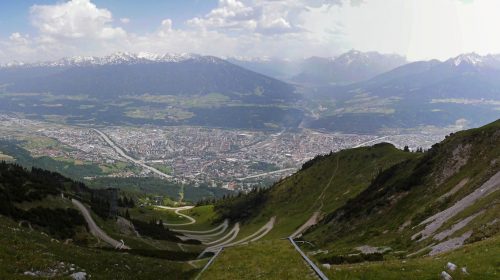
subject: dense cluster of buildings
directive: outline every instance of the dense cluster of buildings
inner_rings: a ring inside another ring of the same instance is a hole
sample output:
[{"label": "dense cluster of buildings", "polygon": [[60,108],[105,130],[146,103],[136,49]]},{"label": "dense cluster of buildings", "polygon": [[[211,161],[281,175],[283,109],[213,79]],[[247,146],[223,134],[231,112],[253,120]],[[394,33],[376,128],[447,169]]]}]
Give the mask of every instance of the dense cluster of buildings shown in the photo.
[{"label": "dense cluster of buildings", "polygon": [[[142,163],[172,175],[173,180],[189,181],[196,184],[201,183],[233,189],[258,182],[263,179],[274,180],[292,173],[306,161],[317,155],[339,150],[382,142],[389,142],[398,147],[408,146],[412,151],[420,147],[425,149],[444,138],[449,131],[428,127],[417,131],[381,136],[344,134],[321,132],[305,129],[293,132],[287,131],[278,132],[251,131],[181,126],[183,127],[110,127],[101,129],[123,152]],[[114,164],[118,162],[130,162],[112,147],[94,130],[89,128],[54,124],[2,116],[0,119],[3,129],[14,129],[18,131],[36,131],[38,135],[56,140],[60,146],[34,148],[30,151],[37,156],[43,155],[100,164]],[[108,176],[154,176],[154,174],[138,166],[138,172],[122,171]]]}]

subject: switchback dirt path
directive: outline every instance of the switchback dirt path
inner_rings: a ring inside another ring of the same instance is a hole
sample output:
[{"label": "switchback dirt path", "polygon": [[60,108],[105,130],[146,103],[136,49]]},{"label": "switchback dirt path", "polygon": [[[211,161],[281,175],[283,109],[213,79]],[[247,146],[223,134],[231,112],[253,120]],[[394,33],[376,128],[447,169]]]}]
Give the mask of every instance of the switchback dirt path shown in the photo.
[{"label": "switchback dirt path", "polygon": [[107,243],[115,248],[124,249],[129,249],[131,248],[127,246],[122,242],[116,240],[107,235],[102,229],[98,227],[87,208],[79,201],[75,199],[72,199],[72,203],[76,206],[83,215],[89,227],[91,234]]}]

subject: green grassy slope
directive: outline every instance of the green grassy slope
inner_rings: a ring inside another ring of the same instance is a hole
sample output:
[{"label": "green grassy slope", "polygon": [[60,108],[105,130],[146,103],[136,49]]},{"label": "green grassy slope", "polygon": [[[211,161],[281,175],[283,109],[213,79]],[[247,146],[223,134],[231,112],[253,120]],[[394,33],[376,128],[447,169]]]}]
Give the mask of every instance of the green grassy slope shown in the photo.
[{"label": "green grassy slope", "polygon": [[[421,240],[418,234],[425,227],[419,223],[429,217],[454,205],[481,186],[500,170],[500,120],[484,127],[454,134],[435,146],[422,157],[403,162],[381,173],[366,190],[350,201],[346,205],[331,213],[319,224],[305,235],[305,239],[314,242],[318,247],[312,249],[320,248],[329,250],[329,253],[316,255],[320,261],[327,262],[336,256],[358,253],[357,246],[367,245],[377,247],[387,246],[392,250],[384,256],[387,259],[404,257],[422,249],[417,255],[423,255],[431,251],[428,247],[449,239],[461,236],[472,229],[472,237],[466,240],[466,243],[498,235],[500,231],[498,226],[500,193],[498,189],[490,194],[479,199],[465,209],[457,211],[428,237]],[[476,214],[471,221],[441,241],[434,238],[435,234],[445,231],[466,218]],[[500,253],[498,245],[495,252]]]},{"label": "green grassy slope", "polygon": [[[250,212],[249,218],[243,222],[243,233],[250,233],[266,223],[271,217],[276,216],[276,223],[274,228],[266,237],[267,239],[287,237],[303,224],[314,212],[319,211],[324,214],[336,209],[368,187],[371,181],[380,171],[399,162],[420,156],[419,154],[404,152],[389,144],[381,144],[373,146],[341,151],[336,153],[319,157],[313,161],[314,163],[291,176],[277,183],[262,194],[263,198],[255,205],[243,201],[249,197],[244,196],[226,204],[223,200],[214,206],[217,212],[235,212],[238,216],[244,211]],[[238,207],[238,205],[245,205],[244,209]]]},{"label": "green grassy slope", "polygon": [[[18,224],[4,217],[0,217],[0,279],[30,279],[34,277],[22,275],[27,271],[36,272],[51,273],[51,269],[56,270],[54,279],[68,279],[68,275],[74,272],[84,271],[91,275],[93,279],[139,279],[157,279],[161,275],[169,275],[170,279],[189,279],[198,272],[186,263],[175,262],[159,259],[138,256],[124,253],[71,245],[66,245],[59,241],[55,241],[50,237],[45,235],[40,232],[18,227]],[[71,263],[75,266],[75,271],[70,271]]]},{"label": "green grassy slope", "polygon": [[304,261],[287,240],[272,240],[268,241],[262,241],[225,249],[208,269],[201,275],[201,279],[206,280],[215,279],[219,280],[228,279],[298,279],[316,279],[314,272],[307,267]]},{"label": "green grassy slope", "polygon": [[[455,279],[497,279],[499,274],[500,236],[500,193],[497,182],[489,193],[454,211],[425,238],[417,234],[425,228],[424,220],[455,205],[460,205],[478,189],[484,188],[485,182],[491,182],[500,169],[500,120],[487,126],[453,134],[425,153],[406,153],[386,144],[343,151],[330,155],[319,157],[304,166],[302,170],[274,185],[270,189],[220,201],[214,206],[217,213],[242,223],[241,238],[253,232],[273,216],[277,217],[276,227],[265,237],[266,241],[230,248],[220,255],[207,275],[211,277],[255,277],[269,266],[260,261],[275,255],[278,249],[269,244],[293,232],[318,210],[322,213],[322,220],[315,226],[309,229],[302,238],[308,241],[301,246],[332,279],[437,279],[448,260],[468,269],[468,275],[461,272],[450,272]],[[426,256],[436,244],[453,240],[470,232],[463,247],[433,256]],[[436,235],[448,231],[454,227],[459,228],[438,241]],[[293,267],[279,262],[271,266],[278,269]],[[371,254],[367,251],[385,249],[383,253]],[[359,246],[365,246],[366,253],[362,255]],[[325,263],[332,264],[330,269],[323,267]],[[468,217],[469,223],[463,222]]]},{"label": "green grassy slope", "polygon": [[[178,240],[173,233],[148,223],[151,218],[156,220],[169,217],[179,218],[171,213],[143,208],[149,212],[137,217],[142,219],[147,223],[134,221],[136,228],[142,233],[139,237],[128,222],[120,217],[99,216],[93,212],[95,204],[90,197],[108,199],[89,189],[84,185],[66,178],[59,174],[35,168],[28,170],[18,165],[0,163],[0,279],[12,279],[23,278],[24,272],[33,273],[42,277],[55,277],[59,279],[73,272],[68,265],[73,264],[79,270],[88,272],[97,279],[156,279],[160,273],[168,273],[174,279],[183,279],[192,277],[199,268],[186,262],[196,258],[205,247],[194,244],[185,244],[181,246],[174,241]],[[70,198],[76,198],[84,203],[98,226],[112,238],[116,240],[124,240],[126,245],[133,249],[125,251],[116,251],[107,244],[91,235],[83,217],[73,204]],[[138,209],[129,209],[134,215]],[[137,226],[145,223],[146,228]]]},{"label": "green grassy slope", "polygon": [[[381,262],[354,264],[335,265],[327,269],[322,269],[330,279],[347,280],[359,280],[363,279],[370,280],[393,280],[406,279],[410,280],[419,279],[440,279],[440,273],[446,270],[455,280],[470,279],[474,279],[491,280],[498,279],[500,275],[500,260],[498,257],[500,254],[500,238],[497,236],[494,238],[468,245],[454,251],[433,257],[417,258],[405,260],[392,260]],[[451,262],[458,266],[457,270],[453,272],[446,269],[446,263]],[[466,267],[467,275],[461,271],[461,267]]]}]

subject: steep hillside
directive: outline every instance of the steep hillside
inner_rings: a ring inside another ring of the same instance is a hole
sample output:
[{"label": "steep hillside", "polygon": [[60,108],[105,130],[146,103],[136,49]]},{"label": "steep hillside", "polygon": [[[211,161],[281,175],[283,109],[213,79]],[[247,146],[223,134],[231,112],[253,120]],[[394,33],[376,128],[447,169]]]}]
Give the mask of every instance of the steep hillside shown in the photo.
[{"label": "steep hillside", "polygon": [[86,273],[88,279],[137,279],[140,272],[140,279],[157,279],[159,275],[167,273],[171,279],[192,279],[196,273],[192,266],[181,262],[145,257],[97,248],[79,246],[71,243],[67,244],[57,241],[41,232],[20,226],[6,217],[0,216],[0,279],[33,279],[37,277],[55,279],[73,279],[69,276],[76,273]]},{"label": "steep hillside", "polygon": [[57,238],[61,239],[72,238],[80,228],[84,226],[84,221],[80,213],[71,207],[71,203],[48,203],[46,200],[52,196],[60,196],[60,194],[69,192],[76,193],[80,193],[86,196],[90,195],[90,191],[81,184],[74,182],[54,173],[34,168],[29,171],[17,165],[0,162],[0,214],[10,217],[18,221],[26,221],[33,226],[45,231]]},{"label": "steep hillside", "polygon": [[276,222],[273,229],[265,238],[280,237],[287,237],[293,233],[315,213],[319,217],[336,209],[365,189],[379,172],[399,162],[420,156],[418,154],[400,151],[390,144],[380,144],[372,147],[366,147],[354,149],[317,157],[304,165],[301,171],[277,183],[269,189],[252,193],[248,195],[222,200],[215,204],[215,210],[220,214],[222,219],[227,218],[237,221],[243,221],[244,227],[250,230],[265,223],[272,217],[276,217]]},{"label": "steep hillside", "polygon": [[[36,168],[26,169],[15,164],[0,162],[0,279],[22,279],[34,276],[65,279],[74,273],[86,273],[98,279],[136,279],[140,273],[142,279],[155,279],[160,271],[167,272],[175,279],[184,279],[191,278],[198,268],[195,264],[187,262],[195,259],[203,248],[198,241],[180,239],[181,234],[169,230],[162,221],[176,221],[178,214],[161,212],[151,207],[135,207],[133,200],[120,198],[117,189],[91,190],[81,183],[73,181],[55,173]],[[192,211],[203,218],[199,208]],[[210,214],[209,208],[202,212]]]},{"label": "steep hillside", "polygon": [[319,248],[326,249],[328,253],[315,255],[320,262],[335,263],[351,262],[348,255],[364,253],[377,253],[384,254],[384,258],[434,255],[455,249],[465,243],[470,243],[496,236],[500,233],[499,217],[500,177],[500,120],[489,125],[476,129],[455,133],[442,142],[435,145],[421,157],[410,159],[397,164],[379,174],[365,190],[342,206],[328,215],[316,226],[308,231],[304,238],[314,243]]},{"label": "steep hillside", "polygon": [[[276,184],[269,189],[219,201],[214,208],[219,215],[239,223],[241,228],[239,236],[247,236],[271,217],[275,217],[274,226],[265,237],[266,241],[246,243],[240,242],[220,254],[205,275],[246,279],[262,274],[278,275],[287,271],[281,256],[270,258],[279,252],[289,255],[290,261],[297,256],[286,250],[286,243],[278,245],[266,242],[291,236],[330,279],[437,279],[443,271],[457,279],[497,279],[500,272],[497,257],[500,252],[499,233],[500,165],[500,120],[487,126],[454,134],[424,153],[403,152],[388,144],[381,144],[370,147],[353,149],[319,157],[305,164],[302,170]],[[245,266],[236,260],[244,259]]]}]

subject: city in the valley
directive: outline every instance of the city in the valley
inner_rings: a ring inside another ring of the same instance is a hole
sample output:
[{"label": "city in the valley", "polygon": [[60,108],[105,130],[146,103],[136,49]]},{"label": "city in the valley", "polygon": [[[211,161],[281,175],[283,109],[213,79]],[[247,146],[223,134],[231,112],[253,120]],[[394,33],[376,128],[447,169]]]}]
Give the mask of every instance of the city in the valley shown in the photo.
[{"label": "city in the valley", "polygon": [[46,156],[55,159],[79,164],[99,165],[105,172],[84,178],[90,180],[100,177],[158,177],[164,179],[193,185],[206,184],[211,187],[218,187],[233,190],[247,190],[258,183],[266,182],[270,183],[291,174],[299,169],[303,163],[317,155],[349,148],[372,145],[381,142],[391,143],[400,148],[407,146],[411,150],[426,149],[460,127],[454,126],[439,128],[430,126],[409,130],[386,131],[382,134],[374,135],[362,135],[325,132],[306,129],[291,131],[256,131],[185,126],[157,127],[150,126],[142,127],[121,126],[101,127],[74,126],[56,123],[37,121],[14,115],[0,115],[0,131],[4,141],[18,141],[34,158]]}]

